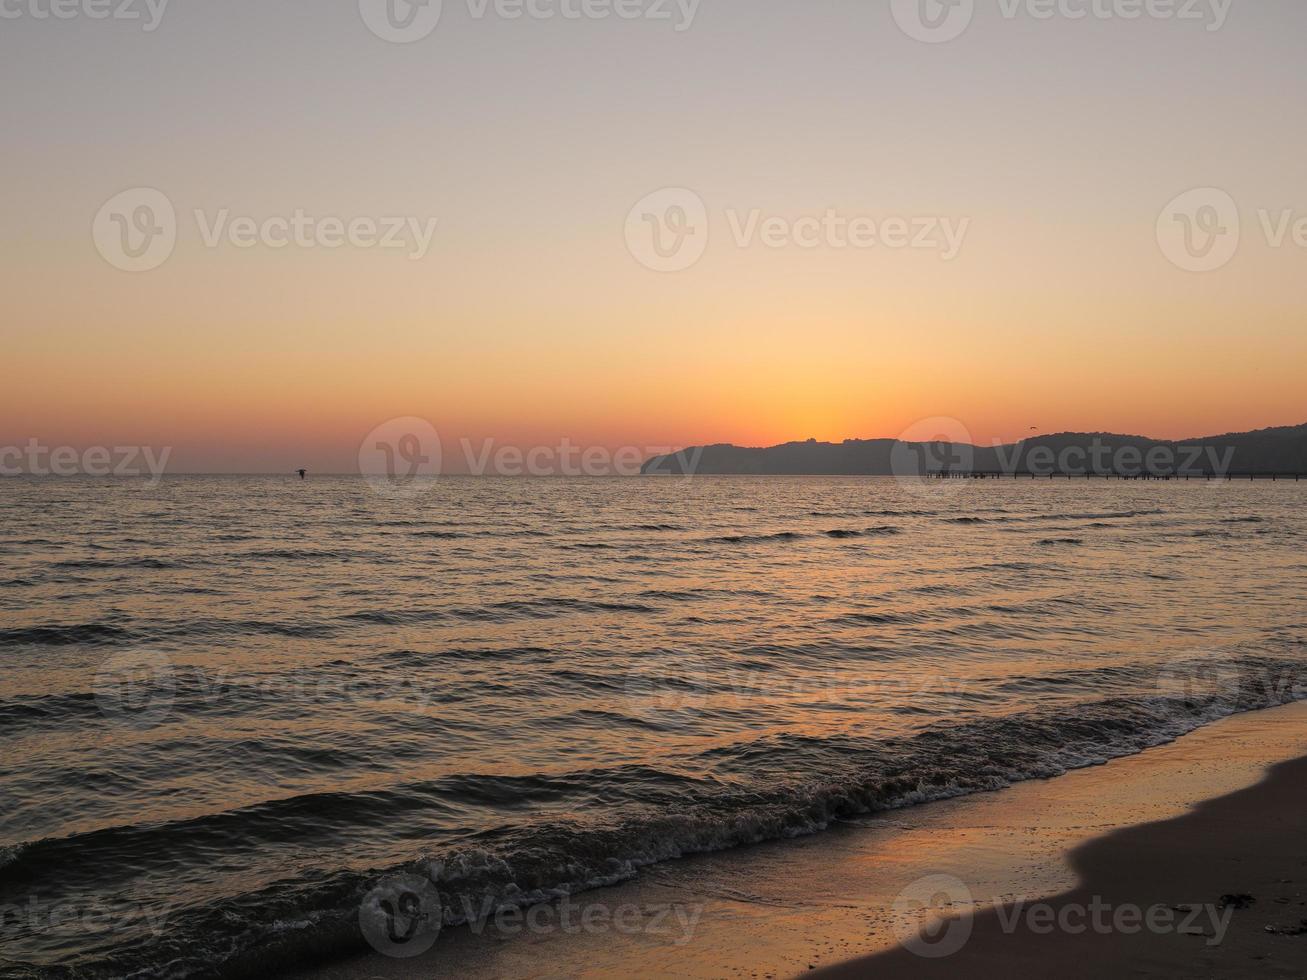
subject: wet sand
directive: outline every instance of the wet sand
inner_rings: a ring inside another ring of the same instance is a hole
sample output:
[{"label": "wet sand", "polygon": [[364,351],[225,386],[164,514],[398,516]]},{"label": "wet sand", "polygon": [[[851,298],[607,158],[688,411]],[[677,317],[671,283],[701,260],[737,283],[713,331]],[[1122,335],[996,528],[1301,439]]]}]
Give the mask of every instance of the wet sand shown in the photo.
[{"label": "wet sand", "polygon": [[[808,975],[825,980],[871,977],[1048,976],[1067,978],[1117,976],[1164,977],[1307,977],[1307,757],[1276,765],[1263,782],[1204,804],[1185,816],[1118,831],[1077,848],[1069,857],[1081,886],[1047,900],[1021,899],[978,914],[927,916],[931,921],[901,948]],[[948,895],[949,882],[934,883],[940,898]]]},{"label": "wet sand", "polygon": [[[1305,702],[1223,720],[1168,745],[1049,780],[1021,783],[1001,791],[880,814],[812,836],[684,859],[646,869],[636,881],[575,896],[567,923],[556,915],[532,928],[520,920],[446,929],[428,953],[406,960],[369,953],[305,972],[317,980],[433,977],[700,977],[877,976],[992,975],[999,969],[1021,969],[1035,976],[1100,976],[1109,970],[1135,976],[1307,976],[1307,937],[1266,933],[1266,924],[1290,930],[1307,912],[1307,814],[1307,706]],[[994,928],[993,907],[1009,901],[1091,904],[1095,893],[1115,905],[1202,905],[1242,892],[1254,896],[1255,905],[1230,912],[1228,929],[1217,946],[1181,926],[1212,930],[1210,919],[1177,920],[1168,934],[1040,936],[1021,925],[1010,935]],[[931,918],[919,882],[942,874],[964,883],[975,915],[974,931],[958,952],[932,961],[898,947]]]}]

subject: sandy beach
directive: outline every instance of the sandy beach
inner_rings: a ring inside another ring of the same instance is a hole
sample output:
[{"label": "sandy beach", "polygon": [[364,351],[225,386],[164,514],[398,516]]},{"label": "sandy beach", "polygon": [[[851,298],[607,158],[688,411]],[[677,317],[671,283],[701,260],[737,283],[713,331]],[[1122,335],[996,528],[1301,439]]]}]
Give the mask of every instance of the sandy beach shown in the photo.
[{"label": "sandy beach", "polygon": [[1300,977],[1307,975],[1307,847],[1303,833],[1303,814],[1307,799],[1307,757],[1276,765],[1262,783],[1202,804],[1186,816],[1118,831],[1077,848],[1069,858],[1081,881],[1079,887],[1046,900],[1018,899],[981,914],[937,919],[904,947],[811,974],[824,979],[1014,975],[1074,977],[1135,976]]},{"label": "sandy beach", "polygon": [[[809,837],[683,859],[646,870],[636,881],[575,896],[567,918],[556,912],[531,924],[522,917],[445,930],[427,954],[407,960],[367,954],[304,972],[316,980],[352,980],[456,975],[468,977],[658,976],[775,978],[818,974],[833,977],[967,975],[1001,969],[1062,976],[1133,975],[1301,976],[1307,966],[1307,936],[1290,935],[1307,915],[1307,849],[1301,833],[1307,758],[1307,702],[1225,719],[1167,745],[1053,779],[1020,784],[997,792],[877,815]],[[939,875],[963,883],[971,903],[954,905],[951,916],[975,912],[973,927],[958,951],[933,960],[900,947],[928,921]],[[1059,911],[1078,902],[1087,911],[1085,934],[1041,933],[1044,904]],[[1168,909],[1172,921],[1161,931],[1133,931],[1128,906]],[[1124,929],[1094,932],[1094,908],[1110,923],[1120,914]],[[993,908],[1021,908],[1010,935]]]}]

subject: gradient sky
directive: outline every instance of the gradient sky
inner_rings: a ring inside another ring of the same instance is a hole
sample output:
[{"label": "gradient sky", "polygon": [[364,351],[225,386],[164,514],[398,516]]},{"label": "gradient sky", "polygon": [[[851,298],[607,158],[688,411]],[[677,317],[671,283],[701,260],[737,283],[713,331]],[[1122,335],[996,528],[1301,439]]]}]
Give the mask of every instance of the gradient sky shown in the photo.
[{"label": "gradient sky", "polygon": [[[435,32],[415,44],[387,44],[367,30],[356,3],[172,0],[153,33],[133,21],[33,18],[49,0],[5,0],[24,15],[0,20],[1,125],[6,133],[2,312],[6,373],[0,393],[0,443],[172,445],[178,470],[352,470],[364,434],[396,415],[430,418],[445,440],[647,446],[896,436],[924,416],[953,416],[980,442],[1072,428],[1180,437],[1307,421],[1307,248],[1267,244],[1256,211],[1307,213],[1304,39],[1307,8],[1300,0],[1236,0],[1220,31],[1192,21],[1004,18],[996,0],[981,0],[972,27],[951,43],[923,44],[898,30],[887,0],[703,0],[687,31],[666,22],[474,18],[466,0],[447,0]],[[724,216],[728,209],[794,218],[832,208],[845,215],[970,218],[965,246],[951,263],[928,250],[736,247]],[[430,254],[418,261],[380,250],[204,247],[192,211],[236,215],[410,216],[439,221]],[[702,261],[681,273],[650,272],[626,250],[623,225],[637,199],[667,185],[693,189],[708,205],[710,240]],[[115,270],[94,248],[92,219],[113,194],[142,185],[164,191],[181,217],[176,252],[159,269],[135,274]],[[1244,241],[1220,271],[1189,273],[1168,262],[1154,234],[1160,211],[1183,190],[1211,186],[1227,191],[1241,208]]]}]

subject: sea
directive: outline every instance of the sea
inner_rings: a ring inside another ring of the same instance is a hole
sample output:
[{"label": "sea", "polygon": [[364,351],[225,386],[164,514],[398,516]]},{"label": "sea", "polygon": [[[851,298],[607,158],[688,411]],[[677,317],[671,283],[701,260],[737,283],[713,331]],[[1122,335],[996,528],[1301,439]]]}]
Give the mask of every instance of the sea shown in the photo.
[{"label": "sea", "polygon": [[0,975],[7,977],[242,977],[368,948],[361,914],[381,880],[401,874],[427,882],[443,928],[456,929],[470,908],[526,906],[635,877],[679,856],[816,833],[849,817],[1001,788],[1144,750],[1224,716],[1291,701],[1307,694],[1307,485],[1287,481],[910,480],[806,477],[444,478],[393,485],[356,475],[0,480]]}]

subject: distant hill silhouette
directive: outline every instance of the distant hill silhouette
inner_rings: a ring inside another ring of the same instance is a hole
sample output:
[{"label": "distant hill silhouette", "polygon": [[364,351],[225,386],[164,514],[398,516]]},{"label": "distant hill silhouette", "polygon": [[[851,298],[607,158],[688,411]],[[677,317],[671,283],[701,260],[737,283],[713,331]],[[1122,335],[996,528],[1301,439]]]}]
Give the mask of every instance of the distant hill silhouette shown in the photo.
[{"label": "distant hill silhouette", "polygon": [[648,475],[719,474],[760,475],[889,475],[908,476],[947,473],[1062,474],[1189,475],[1247,473],[1307,474],[1307,428],[1306,424],[1176,441],[1108,433],[1064,433],[1039,436],[998,447],[945,442],[908,443],[892,439],[849,440],[836,444],[811,440],[761,448],[748,448],[725,444],[696,447],[648,459],[640,472]]}]

